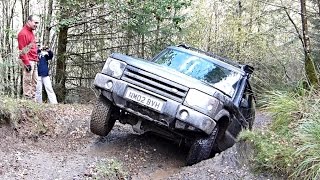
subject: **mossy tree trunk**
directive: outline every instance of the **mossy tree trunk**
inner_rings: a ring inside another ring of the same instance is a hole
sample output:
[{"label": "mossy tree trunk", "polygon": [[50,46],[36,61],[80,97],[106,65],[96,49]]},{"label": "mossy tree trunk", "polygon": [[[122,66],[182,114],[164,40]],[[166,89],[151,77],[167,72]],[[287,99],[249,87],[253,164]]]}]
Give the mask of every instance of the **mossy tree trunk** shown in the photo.
[{"label": "mossy tree trunk", "polygon": [[306,55],[305,58],[305,67],[306,75],[309,81],[309,82],[313,87],[318,88],[319,88],[320,83],[319,80],[318,73],[316,69],[315,64],[313,60],[310,55]]},{"label": "mossy tree trunk", "polygon": [[301,6],[301,15],[303,35],[303,42],[305,58],[305,69],[306,77],[307,77],[310,84],[312,86],[316,88],[319,88],[319,79],[318,74],[316,69],[315,64],[311,56],[311,51],[309,35],[308,28],[307,19],[306,4],[306,0],[300,0]]},{"label": "mossy tree trunk", "polygon": [[67,73],[66,68],[67,54],[66,56],[67,50],[67,46],[68,40],[67,42],[68,35],[68,31],[69,27],[68,23],[65,23],[65,19],[67,19],[68,15],[68,10],[62,0],[62,2],[60,2],[61,14],[59,23],[58,42],[57,56],[56,69],[55,84],[56,94],[58,102],[63,102],[65,101],[66,93],[66,85]]},{"label": "mossy tree trunk", "polygon": [[64,27],[59,28],[58,41],[57,61],[56,68],[56,76],[55,80],[57,92],[56,93],[57,97],[59,102],[64,102],[66,93],[66,56],[67,58],[66,53],[67,48],[66,47],[67,41],[68,27],[66,26],[62,26]]}]

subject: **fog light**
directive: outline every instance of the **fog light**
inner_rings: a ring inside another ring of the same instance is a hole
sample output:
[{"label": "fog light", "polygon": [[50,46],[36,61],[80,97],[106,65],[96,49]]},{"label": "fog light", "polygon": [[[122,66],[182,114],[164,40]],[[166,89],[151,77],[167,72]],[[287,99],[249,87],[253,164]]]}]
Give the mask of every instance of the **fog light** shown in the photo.
[{"label": "fog light", "polygon": [[113,86],[113,82],[112,81],[108,81],[105,85],[106,90],[107,89],[111,89]]},{"label": "fog light", "polygon": [[186,120],[188,118],[189,114],[186,110],[182,110],[181,112],[180,110],[180,117],[182,120]]}]

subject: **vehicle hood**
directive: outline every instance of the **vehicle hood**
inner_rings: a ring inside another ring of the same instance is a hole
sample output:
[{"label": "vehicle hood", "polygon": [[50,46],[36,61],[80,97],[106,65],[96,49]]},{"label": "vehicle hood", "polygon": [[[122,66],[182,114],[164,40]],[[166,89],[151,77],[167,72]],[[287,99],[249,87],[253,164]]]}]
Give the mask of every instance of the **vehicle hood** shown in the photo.
[{"label": "vehicle hood", "polygon": [[168,67],[162,66],[153,62],[142,59],[134,58],[126,55],[115,53],[111,55],[112,58],[120,60],[126,62],[127,64],[146,71],[152,73],[156,75],[175,82],[187,87],[190,88],[199,90],[207,94],[216,96],[218,92],[221,96],[224,93],[222,92],[208,84],[179,72],[172,69]]}]

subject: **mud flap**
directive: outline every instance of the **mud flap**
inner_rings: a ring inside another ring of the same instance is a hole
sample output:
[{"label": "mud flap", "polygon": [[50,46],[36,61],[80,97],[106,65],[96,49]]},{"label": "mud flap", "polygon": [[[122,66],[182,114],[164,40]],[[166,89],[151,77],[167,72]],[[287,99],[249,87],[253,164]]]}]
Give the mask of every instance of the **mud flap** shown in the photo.
[{"label": "mud flap", "polygon": [[218,126],[216,126],[213,131],[211,135],[207,137],[195,140],[190,149],[188,155],[186,159],[186,163],[188,166],[191,165],[195,164],[201,161],[209,158],[214,144],[218,133]]}]

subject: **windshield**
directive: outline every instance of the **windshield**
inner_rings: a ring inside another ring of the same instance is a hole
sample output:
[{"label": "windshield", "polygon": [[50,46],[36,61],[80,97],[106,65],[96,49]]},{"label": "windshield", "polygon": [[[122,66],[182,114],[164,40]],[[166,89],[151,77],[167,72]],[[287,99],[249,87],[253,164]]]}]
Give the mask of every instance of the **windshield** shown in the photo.
[{"label": "windshield", "polygon": [[238,73],[218,65],[213,62],[200,57],[196,56],[183,52],[171,49],[168,49],[156,59],[155,58],[155,63],[168,67],[177,71],[184,74],[197,79],[203,82],[207,83],[223,92],[231,97],[232,97],[235,91],[237,84],[241,77],[242,76]]}]

